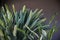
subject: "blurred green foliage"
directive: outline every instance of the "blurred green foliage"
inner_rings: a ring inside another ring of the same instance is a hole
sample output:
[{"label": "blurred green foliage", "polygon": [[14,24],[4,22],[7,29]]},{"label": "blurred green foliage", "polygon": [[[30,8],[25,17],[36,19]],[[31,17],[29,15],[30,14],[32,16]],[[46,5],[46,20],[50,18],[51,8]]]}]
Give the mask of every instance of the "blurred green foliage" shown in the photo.
[{"label": "blurred green foliage", "polygon": [[[22,10],[19,10],[19,12],[16,11],[14,5],[12,5],[12,7],[13,11],[11,13],[10,7],[9,9],[8,5],[5,4],[5,8],[3,7],[1,8],[0,15],[0,40],[51,40],[52,38],[53,33],[57,30],[55,30],[55,25],[51,28],[49,28],[50,24],[54,18],[56,16],[52,16],[52,18],[51,18],[49,23],[47,24],[45,24],[46,18],[43,18],[43,14],[42,13],[43,9],[40,10],[38,9],[33,10],[27,9],[25,5],[23,6]],[[41,18],[41,16],[42,16],[42,17]]]}]

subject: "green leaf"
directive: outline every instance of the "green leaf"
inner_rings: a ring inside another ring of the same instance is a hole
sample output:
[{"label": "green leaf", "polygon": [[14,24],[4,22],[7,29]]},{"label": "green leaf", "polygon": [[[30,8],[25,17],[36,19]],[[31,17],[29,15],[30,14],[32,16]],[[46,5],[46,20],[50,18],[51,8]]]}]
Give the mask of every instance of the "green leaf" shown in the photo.
[{"label": "green leaf", "polygon": [[0,37],[4,37],[3,31],[0,29]]},{"label": "green leaf", "polygon": [[28,18],[27,19],[26,25],[28,25],[33,15],[32,10],[31,10]]},{"label": "green leaf", "polygon": [[6,15],[3,14],[4,21],[6,25],[5,25],[6,27],[9,22],[8,18],[6,16],[8,15],[4,14]]},{"label": "green leaf", "polygon": [[22,11],[25,12],[26,10],[26,5],[24,5]]},{"label": "green leaf", "polygon": [[46,18],[42,18],[44,19],[39,20],[36,25],[39,26],[37,25],[42,25],[40,24],[46,21]]},{"label": "green leaf", "polygon": [[47,32],[46,31],[42,29],[42,35],[45,37],[47,37]]},{"label": "green leaf", "polygon": [[53,15],[50,19],[49,23],[50,25],[55,17],[55,15]]},{"label": "green leaf", "polygon": [[41,36],[39,40],[42,40],[43,39],[43,35],[41,33]]},{"label": "green leaf", "polygon": [[13,35],[16,36],[17,30],[17,25],[14,26]]},{"label": "green leaf", "polygon": [[33,31],[26,25],[25,26],[26,28],[38,38],[39,38],[38,34]]},{"label": "green leaf", "polygon": [[25,31],[19,28],[16,29],[21,32],[25,35],[26,35]]},{"label": "green leaf", "polygon": [[18,21],[18,17],[19,19],[18,14],[16,11],[15,16],[15,21],[17,24]]},{"label": "green leaf", "polygon": [[24,21],[23,18],[24,20],[24,15],[22,11],[20,11],[20,18],[21,20],[20,21],[21,25]]},{"label": "green leaf", "polygon": [[13,3],[12,8],[15,16],[16,11]]},{"label": "green leaf", "polygon": [[9,20],[12,20],[12,14],[8,6],[8,5],[5,4],[6,12],[7,12],[7,16]]},{"label": "green leaf", "polygon": [[4,27],[5,27],[4,23],[0,18],[0,25]]},{"label": "green leaf", "polygon": [[42,14],[40,13],[44,10],[42,9],[39,11],[38,11],[35,18],[37,18]]},{"label": "green leaf", "polygon": [[51,30],[49,31],[47,37],[48,35],[48,40],[51,40],[54,32],[55,32],[55,26],[54,24],[53,28],[49,29]]},{"label": "green leaf", "polygon": [[32,24],[30,28],[33,28],[37,23],[39,19],[39,18],[35,20]]}]

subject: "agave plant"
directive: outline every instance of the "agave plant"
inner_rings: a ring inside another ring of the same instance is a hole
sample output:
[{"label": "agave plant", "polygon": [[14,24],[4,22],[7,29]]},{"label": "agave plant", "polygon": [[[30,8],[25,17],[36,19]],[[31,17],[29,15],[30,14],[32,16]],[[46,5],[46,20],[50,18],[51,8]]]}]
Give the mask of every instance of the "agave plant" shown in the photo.
[{"label": "agave plant", "polygon": [[27,6],[24,5],[22,10],[16,11],[14,5],[12,5],[12,9],[14,11],[11,11],[11,10],[5,3],[5,7],[2,7],[0,13],[0,40],[51,40],[52,38],[53,33],[55,32],[55,28],[53,26],[51,29],[49,28],[50,24],[54,18],[56,16],[53,16],[48,24],[45,24],[46,18],[43,18],[43,14],[42,13],[43,9],[39,10],[38,9],[32,10],[31,10],[25,7]]}]

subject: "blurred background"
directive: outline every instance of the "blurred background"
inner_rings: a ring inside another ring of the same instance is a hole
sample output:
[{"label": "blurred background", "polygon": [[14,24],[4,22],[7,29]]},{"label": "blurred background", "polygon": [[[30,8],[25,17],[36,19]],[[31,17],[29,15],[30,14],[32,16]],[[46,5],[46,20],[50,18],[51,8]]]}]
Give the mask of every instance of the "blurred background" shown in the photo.
[{"label": "blurred background", "polygon": [[54,21],[57,21],[56,26],[57,27],[59,31],[56,32],[53,36],[52,40],[60,40],[60,0],[0,0],[0,7],[3,6],[5,5],[3,4],[8,4],[11,9],[12,7],[11,8],[12,4],[14,4],[17,11],[21,9],[24,4],[25,6],[26,4],[27,8],[34,9],[38,8],[39,9],[43,9],[44,17],[48,18],[47,19],[46,23],[48,23],[51,16],[55,14],[56,12],[57,14],[53,22],[51,25],[55,22]]}]

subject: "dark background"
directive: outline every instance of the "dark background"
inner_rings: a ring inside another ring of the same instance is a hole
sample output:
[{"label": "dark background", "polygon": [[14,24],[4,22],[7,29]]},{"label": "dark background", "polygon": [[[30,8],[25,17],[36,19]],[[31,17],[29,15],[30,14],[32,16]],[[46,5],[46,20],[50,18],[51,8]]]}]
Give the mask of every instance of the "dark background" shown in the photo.
[{"label": "dark background", "polygon": [[57,13],[56,17],[54,21],[53,20],[53,24],[55,20],[56,21],[57,21],[57,24],[56,24],[59,31],[54,34],[52,40],[60,40],[60,0],[0,0],[0,8],[3,4],[3,7],[5,3],[9,5],[10,8],[12,8],[11,5],[14,4],[17,11],[21,9],[23,5],[26,5],[28,8],[33,9],[39,8],[37,9],[43,9],[44,17],[48,18],[47,19],[47,24],[50,18],[53,14]]}]

